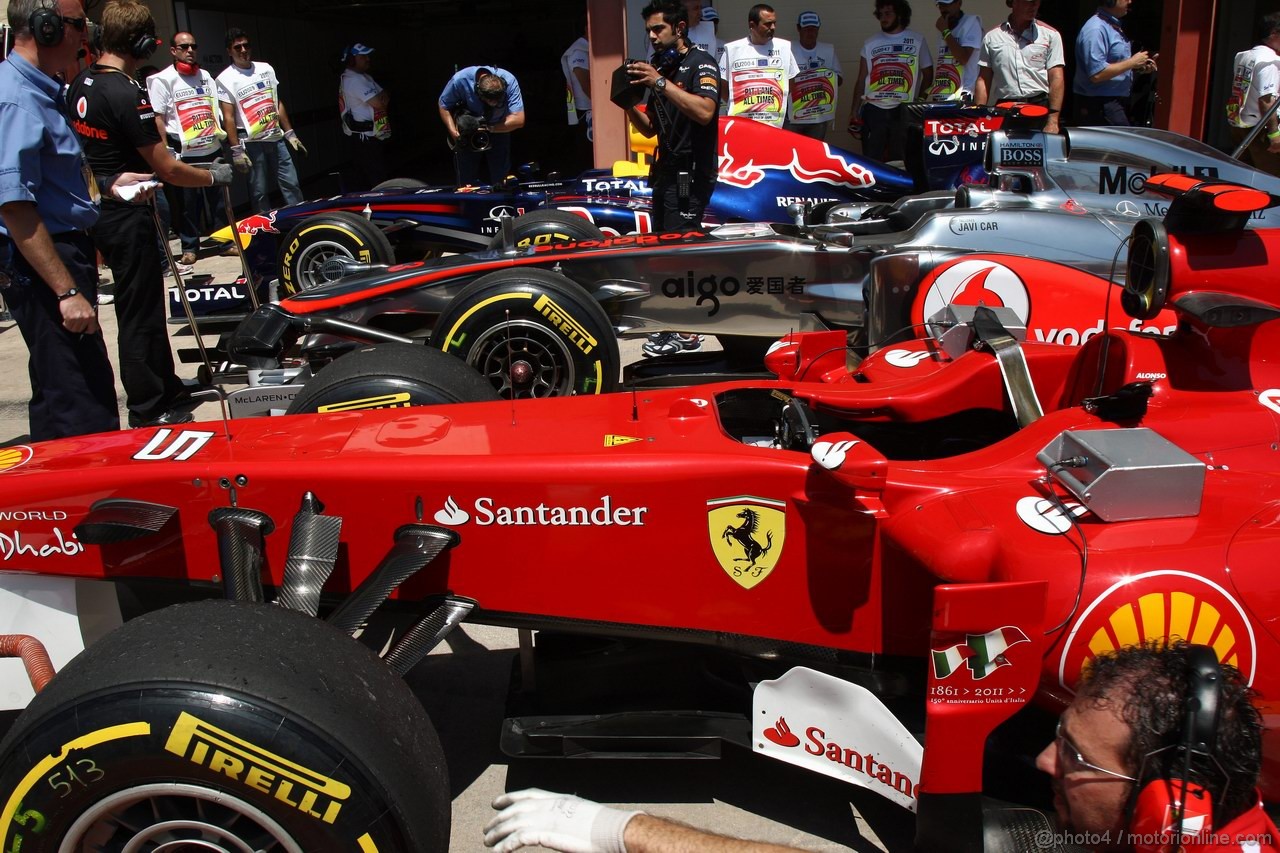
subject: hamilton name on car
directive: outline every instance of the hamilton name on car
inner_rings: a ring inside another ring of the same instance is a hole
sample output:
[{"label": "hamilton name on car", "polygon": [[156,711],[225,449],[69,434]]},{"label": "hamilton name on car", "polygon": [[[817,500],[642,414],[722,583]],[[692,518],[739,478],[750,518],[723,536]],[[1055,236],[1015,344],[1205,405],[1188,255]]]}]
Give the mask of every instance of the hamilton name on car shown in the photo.
[{"label": "hamilton name on car", "polygon": [[[556,506],[540,503],[535,506],[495,506],[495,499],[491,497],[479,497],[474,500],[473,507],[476,526],[644,526],[644,516],[648,511],[648,506],[614,507],[612,496],[604,495],[596,506]],[[441,524],[459,525],[467,523],[473,515],[457,505],[451,495],[442,509],[435,514],[435,520]]]}]

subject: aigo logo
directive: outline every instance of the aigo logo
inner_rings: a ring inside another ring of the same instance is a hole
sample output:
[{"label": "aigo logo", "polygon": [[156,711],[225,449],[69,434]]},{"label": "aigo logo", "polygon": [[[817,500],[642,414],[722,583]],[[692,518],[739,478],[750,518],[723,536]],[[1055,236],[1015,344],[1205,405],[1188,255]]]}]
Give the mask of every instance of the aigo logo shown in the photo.
[{"label": "aigo logo", "polygon": [[1072,690],[1088,663],[1097,655],[1150,640],[1163,640],[1177,637],[1192,643],[1212,646],[1220,660],[1238,668],[1248,684],[1252,685],[1256,673],[1257,647],[1253,627],[1239,602],[1222,586],[1206,578],[1182,570],[1159,570],[1121,579],[1098,595],[1083,611],[1069,632],[1059,661],[1058,680],[1062,687]]},{"label": "aigo logo", "polygon": [[983,305],[990,308],[1005,307],[1012,309],[1025,324],[1030,316],[1030,297],[1025,283],[1012,269],[994,261],[982,259],[966,259],[943,265],[928,276],[922,284],[924,295],[921,320],[929,318],[950,304],[971,305]]}]

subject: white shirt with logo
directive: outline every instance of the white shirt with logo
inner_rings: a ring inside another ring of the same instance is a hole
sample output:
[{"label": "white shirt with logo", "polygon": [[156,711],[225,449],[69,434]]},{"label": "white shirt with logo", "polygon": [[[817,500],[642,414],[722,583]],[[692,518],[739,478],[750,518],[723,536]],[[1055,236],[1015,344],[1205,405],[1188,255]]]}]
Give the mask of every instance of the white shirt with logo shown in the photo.
[{"label": "white shirt with logo", "polygon": [[865,96],[868,103],[882,109],[889,109],[917,100],[922,70],[933,67],[932,56],[923,35],[913,30],[906,29],[894,34],[878,33],[867,39],[860,54],[868,70],[865,86]]},{"label": "white shirt with logo", "polygon": [[201,157],[216,153],[225,134],[220,124],[216,82],[210,73],[202,69],[191,75],[180,74],[174,64],[149,77],[147,82],[148,96],[155,112],[164,119],[166,135],[177,138],[180,142],[180,157]]},{"label": "white shirt with logo", "polygon": [[260,62],[252,62],[249,68],[241,68],[233,63],[223,70],[216,79],[219,101],[234,105],[237,127],[243,130],[240,142],[269,142],[281,140],[284,135],[279,116],[278,80],[271,65]]},{"label": "white shirt with logo", "polygon": [[774,38],[761,45],[752,44],[749,37],[726,43],[720,62],[721,75],[728,85],[728,115],[753,119],[778,127],[782,127],[788,111],[790,83],[800,73],[788,40]]},{"label": "white shirt with logo", "polygon": [[838,90],[842,68],[832,43],[817,42],[811,50],[796,42],[793,46],[793,53],[800,72],[791,83],[789,121],[793,124],[814,124],[834,120]]},{"label": "white shirt with logo", "polygon": [[[359,122],[373,122],[373,130],[354,134],[364,136],[374,136],[380,139],[389,138],[391,132],[388,115],[384,109],[376,109],[368,102],[384,90],[370,75],[347,68],[341,76],[339,90],[339,114],[350,113],[353,120]],[[343,123],[344,133],[349,136],[354,133]]]},{"label": "white shirt with logo", "polygon": [[1235,56],[1232,89],[1226,106],[1228,122],[1237,127],[1248,128],[1256,125],[1264,113],[1260,103],[1262,97],[1275,96],[1280,88],[1280,56],[1271,48],[1265,45],[1258,45]]},{"label": "white shirt with logo", "polygon": [[933,81],[927,96],[928,100],[935,101],[959,100],[962,91],[972,94],[976,86],[979,66],[979,58],[983,35],[981,20],[977,15],[965,13],[952,29],[951,36],[959,45],[973,50],[967,63],[959,63],[948,46],[948,40],[939,36],[939,46]]},{"label": "white shirt with logo", "polygon": [[566,82],[566,105],[568,122],[571,126],[578,124],[577,112],[591,110],[592,106],[589,91],[584,90],[573,69],[581,68],[589,72],[590,61],[588,40],[584,37],[580,37],[565,51],[560,60],[562,72]]},{"label": "white shirt with logo", "polygon": [[1050,88],[1048,71],[1053,68],[1065,66],[1062,39],[1058,31],[1038,20],[1033,20],[1029,27],[1021,33],[1014,33],[1008,20],[984,35],[979,56],[979,66],[992,69],[992,78],[989,103],[1047,94]]}]

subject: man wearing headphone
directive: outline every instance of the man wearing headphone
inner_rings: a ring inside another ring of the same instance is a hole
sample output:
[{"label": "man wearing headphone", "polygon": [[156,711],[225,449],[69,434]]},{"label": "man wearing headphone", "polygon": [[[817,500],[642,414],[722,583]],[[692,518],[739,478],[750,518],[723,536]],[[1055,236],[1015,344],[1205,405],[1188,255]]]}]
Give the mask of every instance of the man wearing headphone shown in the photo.
[{"label": "man wearing headphone", "polygon": [[16,40],[7,60],[0,63],[0,287],[29,351],[29,372],[32,389],[29,412],[31,440],[39,441],[119,429],[119,421],[112,369],[98,321],[95,252],[87,231],[98,219],[97,193],[91,193],[82,164],[79,143],[66,118],[61,81],[55,75],[74,64],[88,23],[80,0],[10,0],[7,15]]},{"label": "man wearing headphone", "polygon": [[1123,30],[1122,20],[1128,13],[1132,0],[1102,0],[1095,14],[1081,28],[1075,44],[1076,66],[1073,83],[1079,115],[1079,124],[1086,126],[1130,126],[1129,105],[1134,75],[1155,72],[1157,55],[1153,56],[1144,51],[1133,53],[1130,40]]},{"label": "man wearing headphone", "polygon": [[[219,161],[206,170],[181,162],[172,155],[161,138],[146,91],[133,77],[138,64],[149,57],[159,44],[150,10],[137,0],[111,0],[103,10],[103,52],[98,61],[79,75],[69,88],[68,100],[89,167],[100,187],[122,186],[121,173],[153,173],[163,182],[190,188],[230,184],[232,167]],[[152,213],[144,198],[128,201],[104,197],[100,219],[92,231],[94,241],[113,273],[121,381],[126,392],[129,427],[169,425],[190,422],[193,416],[179,407],[188,400],[188,391],[177,376],[167,333],[161,250]]]},{"label": "man wearing headphone", "polygon": [[[1055,804],[1063,834],[1034,842],[1045,850],[1134,851],[1138,853],[1263,853],[1280,851],[1276,828],[1263,810],[1257,784],[1261,768],[1262,717],[1240,672],[1231,666],[1220,666],[1211,647],[1155,641],[1095,658],[1061,720],[1055,738],[1038,757],[1037,766],[1051,776]],[[533,846],[578,853],[676,853],[688,850],[746,853],[782,853],[799,849],[720,836],[638,812],[610,808],[577,797],[532,789],[501,794],[492,805],[501,812],[485,827],[484,843],[502,853]],[[1170,807],[1175,801],[1188,803],[1181,811]]]}]

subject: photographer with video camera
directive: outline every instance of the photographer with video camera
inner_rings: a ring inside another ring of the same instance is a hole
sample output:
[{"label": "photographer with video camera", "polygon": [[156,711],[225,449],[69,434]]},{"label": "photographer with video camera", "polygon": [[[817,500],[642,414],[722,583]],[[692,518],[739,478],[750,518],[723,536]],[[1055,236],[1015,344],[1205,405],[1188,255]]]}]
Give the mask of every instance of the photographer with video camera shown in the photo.
[{"label": "photographer with video camera", "polygon": [[458,185],[478,184],[481,159],[487,162],[490,182],[496,184],[506,176],[510,169],[510,133],[524,126],[525,112],[519,84],[513,74],[497,67],[471,66],[458,71],[445,86],[439,98],[439,113],[448,133],[448,140],[454,154]]}]

